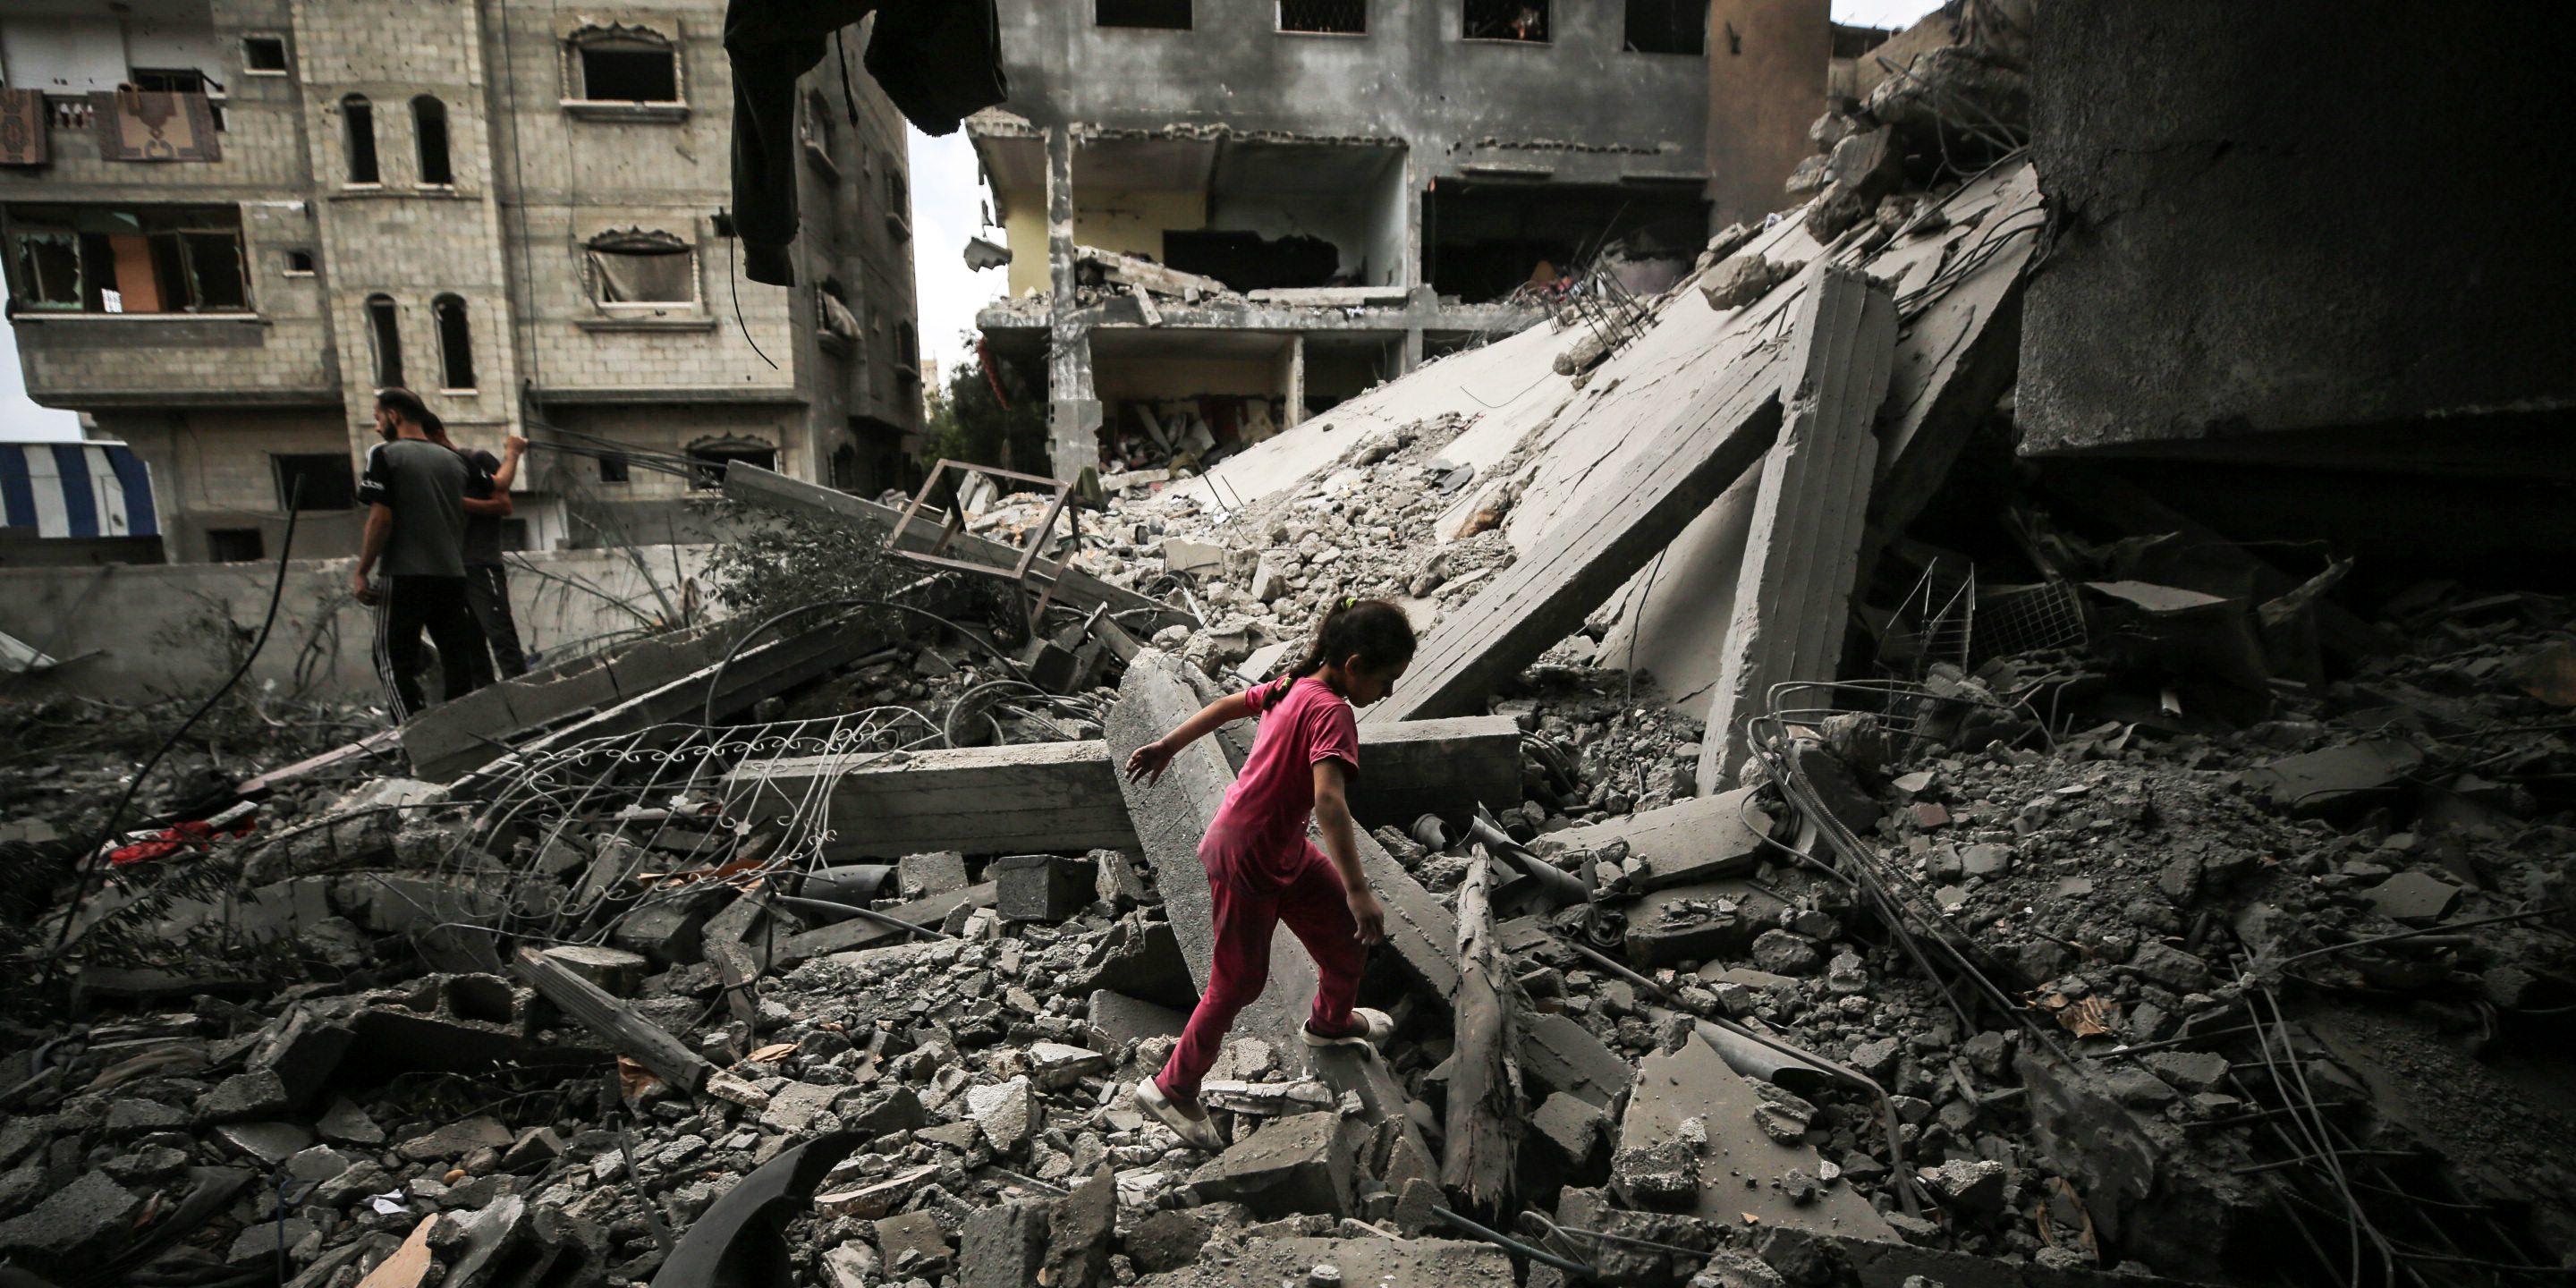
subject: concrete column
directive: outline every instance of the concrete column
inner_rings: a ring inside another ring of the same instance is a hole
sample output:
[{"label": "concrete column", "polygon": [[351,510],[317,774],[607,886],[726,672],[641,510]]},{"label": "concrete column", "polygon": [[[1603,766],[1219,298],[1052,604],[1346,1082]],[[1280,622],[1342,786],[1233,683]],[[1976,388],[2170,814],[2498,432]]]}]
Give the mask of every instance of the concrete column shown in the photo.
[{"label": "concrete column", "polygon": [[1304,418],[1305,388],[1305,370],[1303,333],[1291,333],[1282,357],[1285,406],[1280,427],[1283,431],[1295,427]]},{"label": "concrete column", "polygon": [[1073,154],[1074,142],[1071,124],[1046,129],[1048,163],[1047,188],[1051,299],[1049,369],[1049,454],[1052,475],[1070,481],[1099,466],[1098,435],[1104,412],[1095,395],[1087,328],[1076,318]]},{"label": "concrete column", "polygon": [[1420,367],[1424,359],[1425,345],[1424,329],[1418,326],[1406,328],[1399,358],[1398,375],[1407,374]]}]

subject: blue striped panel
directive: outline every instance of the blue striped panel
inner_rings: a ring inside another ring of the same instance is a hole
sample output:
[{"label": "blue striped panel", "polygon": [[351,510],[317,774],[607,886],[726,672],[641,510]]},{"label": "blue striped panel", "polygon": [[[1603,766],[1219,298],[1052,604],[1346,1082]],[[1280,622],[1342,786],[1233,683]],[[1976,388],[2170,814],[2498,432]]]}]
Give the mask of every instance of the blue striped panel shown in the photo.
[{"label": "blue striped panel", "polygon": [[35,528],[38,522],[30,476],[22,447],[14,445],[0,445],[0,521],[11,527]]},{"label": "blue striped panel", "polygon": [[148,468],[130,447],[115,443],[102,448],[118,478],[124,493],[130,536],[159,536],[154,496]]},{"label": "blue striped panel", "polygon": [[90,485],[89,464],[80,444],[51,444],[51,448],[58,472],[70,537],[96,537],[102,535],[97,504]]}]

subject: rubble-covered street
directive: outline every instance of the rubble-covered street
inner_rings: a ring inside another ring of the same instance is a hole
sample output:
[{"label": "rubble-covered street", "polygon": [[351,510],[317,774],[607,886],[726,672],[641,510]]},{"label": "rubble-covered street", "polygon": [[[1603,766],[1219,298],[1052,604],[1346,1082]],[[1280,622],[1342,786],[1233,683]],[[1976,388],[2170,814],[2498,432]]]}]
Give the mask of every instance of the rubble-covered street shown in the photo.
[{"label": "rubble-covered street", "polygon": [[[1771,215],[1659,258],[1621,242],[1498,303],[1339,283],[1241,290],[1152,258],[1073,242],[1071,191],[1042,186],[1057,293],[1007,303],[1012,326],[1053,329],[1053,450],[1099,463],[1046,475],[942,459],[920,487],[866,495],[737,456],[698,469],[704,570],[680,578],[687,608],[389,725],[382,710],[259,680],[132,703],[81,691],[77,657],[0,676],[0,1288],[2111,1288],[2111,1286],[2563,1283],[2576,1270],[2576,588],[2552,552],[2574,399],[2335,403],[2304,368],[2242,399],[2332,402],[2293,430],[2238,411],[2229,384],[2278,354],[2253,343],[2103,384],[2158,262],[2100,267],[2201,216],[2127,167],[2207,141],[2132,144],[2093,97],[2186,91],[2106,80],[2098,42],[2166,19],[2139,3],[1960,1],[1880,36],[1869,89],[1833,94]],[[1390,696],[1357,715],[1357,866],[1387,914],[1358,988],[1395,1023],[1383,1049],[1302,1029],[1317,959],[1283,926],[1202,1094],[1223,1147],[1198,1150],[1137,1101],[1210,984],[1219,892],[1198,848],[1253,745],[1249,721],[1179,750],[1157,781],[1121,771],[1204,705],[1287,673],[1337,606],[1381,599],[1421,640]],[[1128,435],[1106,392],[1161,329],[1209,331],[1211,310],[1519,311],[1311,415],[1212,410]],[[2211,410],[2150,451],[2099,453],[2178,400]],[[2423,488],[2421,511],[2384,510],[2364,459]],[[2479,458],[2470,421],[2509,405],[2516,448]],[[1059,123],[986,121],[1045,167]],[[2311,325],[2252,287],[2211,315]],[[1459,44],[1545,41],[1534,5]]]}]

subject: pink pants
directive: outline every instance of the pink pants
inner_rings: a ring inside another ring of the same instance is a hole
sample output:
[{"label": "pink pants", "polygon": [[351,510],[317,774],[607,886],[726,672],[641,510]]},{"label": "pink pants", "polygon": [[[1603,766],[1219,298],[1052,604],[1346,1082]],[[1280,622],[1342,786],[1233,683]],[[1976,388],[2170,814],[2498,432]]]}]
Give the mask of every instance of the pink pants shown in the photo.
[{"label": "pink pants", "polygon": [[1351,1011],[1365,957],[1340,879],[1328,858],[1301,836],[1294,855],[1262,854],[1254,842],[1228,829],[1213,829],[1197,851],[1209,878],[1215,939],[1207,985],[1158,1081],[1166,1094],[1193,1100],[1237,1014],[1258,997],[1266,986],[1274,928],[1283,921],[1300,940],[1315,963],[1319,979],[1309,1021],[1318,1031],[1339,1032],[1352,1028]]}]

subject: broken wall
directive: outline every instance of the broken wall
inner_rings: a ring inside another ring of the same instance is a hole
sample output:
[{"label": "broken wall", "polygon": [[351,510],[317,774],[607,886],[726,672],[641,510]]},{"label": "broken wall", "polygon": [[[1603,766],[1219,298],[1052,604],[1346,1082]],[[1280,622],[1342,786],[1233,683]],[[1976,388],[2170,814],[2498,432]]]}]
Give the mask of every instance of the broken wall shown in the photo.
[{"label": "broken wall", "polygon": [[1827,0],[1713,0],[1708,12],[1707,163],[1714,224],[1753,220],[1794,203],[1783,195],[1782,185],[1811,148],[1806,129],[1824,108],[1831,27]]},{"label": "broken wall", "polygon": [[[67,663],[27,686],[122,701],[201,693],[225,678],[260,627],[277,567],[273,563],[0,568],[0,629]],[[705,546],[658,546],[622,550],[543,553],[515,557],[511,579],[513,609],[524,645],[557,657],[597,645],[605,636],[634,634],[666,609],[656,586],[675,604],[706,561]],[[272,637],[245,679],[249,687],[272,683],[281,698],[310,683],[309,697],[366,701],[384,696],[373,655],[374,613],[347,597],[351,559],[294,560],[289,567]]]},{"label": "broken wall", "polygon": [[2040,7],[2033,56],[2035,159],[2058,222],[2052,248],[2030,287],[2018,411],[2026,454],[2102,451],[2318,461],[2399,444],[2423,467],[2568,470],[2566,411],[2576,407],[2576,330],[2539,321],[2561,315],[2576,256],[2553,218],[2576,194],[2576,154],[2563,131],[2531,128],[2557,116],[2563,57],[2576,23],[2565,7],[2473,6],[2428,24],[2422,10],[2381,0],[2244,5],[2218,0],[2108,0]]}]

